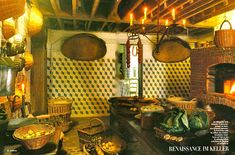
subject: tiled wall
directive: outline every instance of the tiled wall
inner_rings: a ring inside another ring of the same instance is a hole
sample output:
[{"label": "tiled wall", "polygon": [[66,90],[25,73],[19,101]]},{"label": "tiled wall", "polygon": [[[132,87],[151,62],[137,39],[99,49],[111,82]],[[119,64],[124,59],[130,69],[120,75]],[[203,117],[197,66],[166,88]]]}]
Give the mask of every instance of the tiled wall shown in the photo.
[{"label": "tiled wall", "polygon": [[[108,115],[109,108],[107,102],[108,98],[115,95],[115,59],[103,59],[95,61],[90,62],[86,61],[76,61],[63,57],[61,58],[48,58],[48,98],[55,98],[61,96],[67,97],[73,99],[74,102],[72,108],[72,116],[81,117],[87,116],[104,115]],[[147,59],[149,60],[144,60],[143,93],[145,97],[150,97],[164,99],[171,95],[189,97],[190,77],[190,64],[189,59],[185,61],[177,63],[164,63],[156,62],[152,59]]]},{"label": "tiled wall", "polygon": [[74,102],[72,108],[72,116],[77,117],[103,115],[108,115],[109,108],[107,103],[108,97],[116,95],[114,94],[115,84],[114,80],[115,72],[115,59],[102,59],[95,61],[75,61],[65,57],[59,58],[48,58],[48,98],[55,98],[61,96],[73,99]]},{"label": "tiled wall", "polygon": [[190,91],[190,73],[191,75],[190,66],[190,59],[188,59],[184,61],[176,63],[164,63],[158,62],[153,59],[146,59],[144,60],[143,69],[143,93],[145,97],[156,98],[162,99],[164,101],[170,95],[186,97],[189,97]]}]

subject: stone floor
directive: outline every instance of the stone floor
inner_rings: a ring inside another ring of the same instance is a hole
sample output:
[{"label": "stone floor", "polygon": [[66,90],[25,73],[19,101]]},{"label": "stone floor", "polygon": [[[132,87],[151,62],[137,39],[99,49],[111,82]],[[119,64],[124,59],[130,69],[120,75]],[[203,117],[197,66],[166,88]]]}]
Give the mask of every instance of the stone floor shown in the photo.
[{"label": "stone floor", "polygon": [[[67,132],[65,134],[63,141],[63,151],[64,149],[67,153],[64,154],[75,155],[84,155],[84,153],[81,146],[80,145],[78,133],[76,129],[76,128],[78,125],[88,121],[88,120],[92,118],[73,118],[73,123],[71,129]],[[137,142],[133,143],[127,143],[127,148],[124,150],[126,151],[121,154],[124,155],[143,155],[147,154],[143,151],[145,150],[140,150],[138,149],[140,144],[138,143],[140,142]],[[109,117],[101,117],[103,118],[98,118],[100,119],[104,122],[106,126],[109,126]]]}]

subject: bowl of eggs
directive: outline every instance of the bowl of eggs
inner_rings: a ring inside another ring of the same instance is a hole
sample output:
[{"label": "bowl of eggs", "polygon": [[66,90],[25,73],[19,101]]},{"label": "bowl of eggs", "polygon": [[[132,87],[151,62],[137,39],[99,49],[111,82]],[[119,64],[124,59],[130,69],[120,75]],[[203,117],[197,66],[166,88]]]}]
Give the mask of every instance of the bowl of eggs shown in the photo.
[{"label": "bowl of eggs", "polygon": [[33,150],[39,149],[43,147],[49,141],[51,137],[54,133],[55,132],[55,128],[53,126],[46,124],[32,124],[34,125],[29,125],[21,127],[15,130],[13,134],[13,138],[14,138],[19,141],[24,145],[26,149]]}]

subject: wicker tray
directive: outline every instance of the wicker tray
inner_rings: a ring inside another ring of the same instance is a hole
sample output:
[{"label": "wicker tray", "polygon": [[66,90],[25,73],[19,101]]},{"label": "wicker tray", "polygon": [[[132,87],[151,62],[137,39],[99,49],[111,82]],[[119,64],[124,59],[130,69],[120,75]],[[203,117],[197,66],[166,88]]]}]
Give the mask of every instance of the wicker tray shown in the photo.
[{"label": "wicker tray", "polygon": [[198,102],[196,98],[190,99],[189,99],[182,97],[176,97],[173,95],[172,95],[168,97],[167,100],[168,102],[176,106],[177,107],[181,108],[188,111],[191,111],[197,107],[197,104]]}]

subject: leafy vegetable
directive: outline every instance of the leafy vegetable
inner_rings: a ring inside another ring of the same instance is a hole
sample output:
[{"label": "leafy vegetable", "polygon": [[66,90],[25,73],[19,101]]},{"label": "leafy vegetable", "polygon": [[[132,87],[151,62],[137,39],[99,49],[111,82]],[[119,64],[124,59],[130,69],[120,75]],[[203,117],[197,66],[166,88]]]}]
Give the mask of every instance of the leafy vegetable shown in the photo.
[{"label": "leafy vegetable", "polygon": [[185,110],[179,108],[175,108],[168,112],[164,119],[162,123],[160,123],[162,128],[169,133],[171,133],[178,134],[183,133],[189,130],[188,120],[187,113]]},{"label": "leafy vegetable", "polygon": [[196,108],[193,112],[192,110],[192,113],[189,118],[189,125],[192,130],[197,131],[195,130],[200,130],[205,129],[209,127],[209,118],[206,112],[202,109],[197,108],[197,110]]}]

